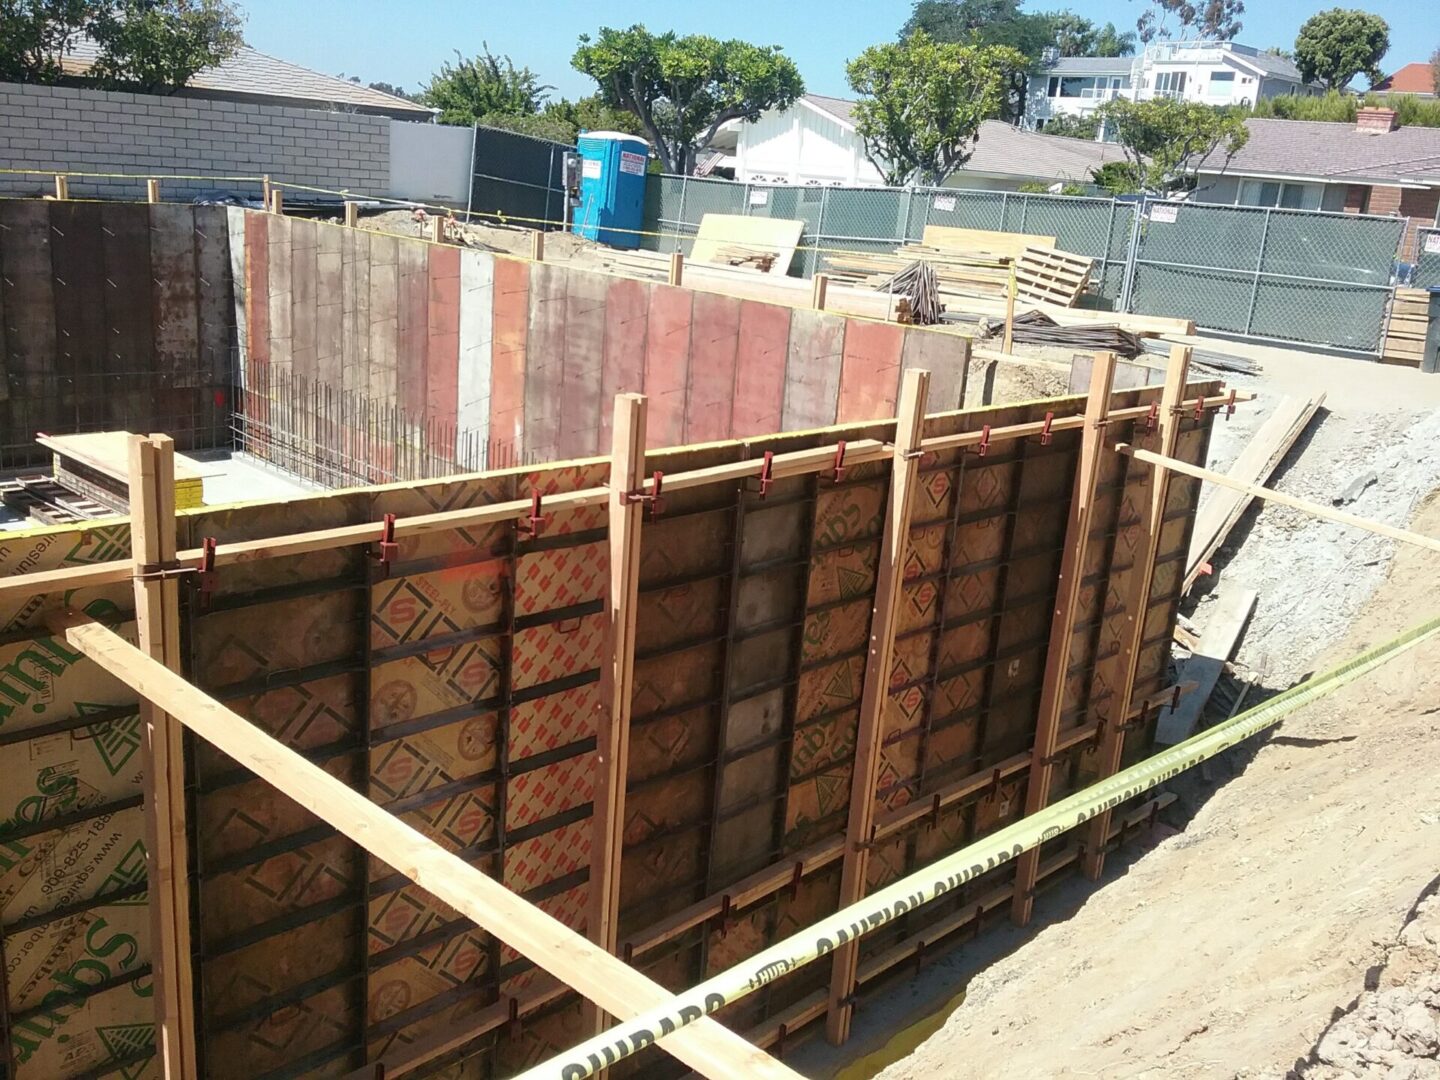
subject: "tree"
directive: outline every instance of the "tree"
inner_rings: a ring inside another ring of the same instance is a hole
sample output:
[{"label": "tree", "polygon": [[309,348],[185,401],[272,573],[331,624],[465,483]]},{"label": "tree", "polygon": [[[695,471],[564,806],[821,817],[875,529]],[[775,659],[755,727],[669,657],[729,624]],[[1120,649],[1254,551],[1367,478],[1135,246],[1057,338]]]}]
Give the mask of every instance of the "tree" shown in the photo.
[{"label": "tree", "polygon": [[1215,108],[1198,103],[1162,98],[1139,102],[1118,98],[1103,103],[1095,112],[1113,133],[1141,190],[1153,194],[1163,194],[1186,187],[1192,182],[1197,166],[1219,152],[1223,157],[1222,169],[1249,137],[1241,111]]},{"label": "tree", "polygon": [[1097,33],[1092,55],[1104,57],[1116,57],[1134,55],[1136,42],[1136,33],[1132,31],[1120,32],[1112,22],[1107,22]]},{"label": "tree", "polygon": [[0,79],[50,83],[62,77],[61,57],[73,42],[83,34],[96,42],[98,55],[85,77],[102,85],[152,91],[183,86],[197,71],[214,65],[233,55],[243,44],[241,15],[227,0],[0,0]]},{"label": "tree", "polygon": [[102,6],[85,27],[99,48],[99,55],[88,76],[110,87],[135,87],[149,92],[184,86],[196,72],[216,65],[236,53],[243,44],[242,20],[237,10],[224,0],[123,0]]},{"label": "tree", "polygon": [[1112,161],[1104,164],[1092,171],[1092,178],[1104,191],[1113,196],[1131,195],[1141,191],[1141,181],[1134,166],[1130,162]]},{"label": "tree", "polygon": [[1243,28],[1240,18],[1245,12],[1244,0],[1146,0],[1149,6],[1136,21],[1140,42],[1147,43],[1157,39],[1166,40],[1173,38],[1228,41],[1233,39]]},{"label": "tree", "polygon": [[1071,114],[1060,114],[1046,121],[1043,134],[1096,141],[1100,131],[1100,122],[1095,113],[1085,115]]},{"label": "tree", "polygon": [[1129,55],[1134,51],[1135,36],[1133,32],[1120,33],[1112,22],[1100,27],[1088,19],[1068,11],[1029,16],[1042,20],[1048,25],[1050,40],[1061,57],[1085,57],[1094,56],[1113,57]]},{"label": "tree", "polygon": [[636,116],[667,172],[688,174],[696,151],[708,145],[721,125],[736,118],[755,122],[766,109],[789,107],[805,90],[796,65],[776,46],[759,46],[736,40],[723,41],[703,35],[652,34],[639,24],[624,30],[602,27],[594,39],[582,35],[571,65],[596,80],[604,104],[625,110]]},{"label": "tree", "polygon": [[1354,9],[1332,8],[1314,15],[1301,26],[1295,45],[1295,62],[1305,82],[1320,80],[1338,90],[1344,90],[1357,74],[1366,74],[1373,84],[1383,76],[1378,64],[1389,48],[1389,26],[1382,17]]},{"label": "tree", "polygon": [[1005,92],[1007,75],[1027,62],[1013,47],[940,43],[918,30],[903,42],[872,46],[847,64],[847,77],[852,88],[861,96],[852,116],[869,160],[884,174],[887,183],[938,185],[970,157],[981,122],[995,113]]},{"label": "tree", "polygon": [[482,42],[483,52],[470,59],[463,57],[457,50],[455,64],[445,63],[421,91],[420,100],[426,105],[440,110],[438,119],[441,124],[468,125],[477,123],[492,124],[495,118],[538,115],[551,87],[540,83],[537,75],[528,68],[516,68],[508,56],[494,56]]},{"label": "tree", "polygon": [[1440,98],[1440,47],[1437,47],[1430,57],[1430,62],[1432,77],[1432,88],[1437,98]]}]

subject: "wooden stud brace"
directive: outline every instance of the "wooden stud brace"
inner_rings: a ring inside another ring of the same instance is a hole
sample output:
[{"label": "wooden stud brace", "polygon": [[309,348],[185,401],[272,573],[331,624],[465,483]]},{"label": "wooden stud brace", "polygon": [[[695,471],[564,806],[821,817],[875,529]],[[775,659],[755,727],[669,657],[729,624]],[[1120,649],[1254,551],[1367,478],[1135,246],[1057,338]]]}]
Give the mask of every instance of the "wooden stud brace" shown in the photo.
[{"label": "wooden stud brace", "polygon": [[[149,701],[141,701],[142,755],[145,777],[145,834],[157,1051],[164,1080],[191,1080],[198,1077],[190,923],[189,858],[186,822],[184,744],[181,725]],[[195,572],[176,560],[174,445],[169,436],[132,436],[129,445],[129,493],[138,651],[174,672],[181,667],[178,575]]]},{"label": "wooden stud brace", "polygon": [[[345,836],[581,994],[614,1015],[629,1018],[669,1003],[671,993],[614,957],[395,816],[135,648],[110,629],[73,610],[51,620],[52,631],[147,700]],[[777,1080],[801,1080],[797,1073],[706,1017],[665,1039],[662,1048],[704,1076],[722,1080],[756,1077]]]},{"label": "wooden stud brace", "polygon": [[[1090,534],[1114,377],[1116,354],[1100,351],[1094,358],[1055,600],[1046,655],[1031,766],[1027,779],[1024,816],[1034,814],[1048,803],[1061,717],[1065,706],[1065,688]],[[1016,862],[1016,890],[1012,900],[1012,920],[1020,926],[1027,924],[1033,909],[1033,898],[1041,852],[1038,847],[1022,854]]]},{"label": "wooden stud brace", "polygon": [[[914,491],[919,481],[918,454],[922,447],[923,423],[931,373],[921,368],[905,371],[900,397],[889,493],[862,691],[846,836],[853,840],[874,835],[874,793],[879,779],[884,708],[888,699],[896,631],[899,624],[905,559],[909,548]],[[847,1040],[853,1012],[851,994],[858,968],[858,942],[850,941],[836,949],[832,962],[826,1032],[830,1043],[837,1045]],[[839,907],[845,907],[864,897],[871,845],[851,843],[845,851],[842,867]]]},{"label": "wooden stud brace", "polygon": [[[620,902],[620,879],[624,829],[640,567],[643,500],[649,499],[656,512],[660,508],[661,474],[656,472],[653,493],[643,494],[646,435],[646,397],[631,392],[615,397],[608,509],[609,573],[606,597],[606,626],[601,675],[601,699],[597,727],[589,896],[588,932],[592,941],[609,955],[616,951]],[[587,1028],[597,1034],[607,1024],[603,1011],[587,1005]]]}]

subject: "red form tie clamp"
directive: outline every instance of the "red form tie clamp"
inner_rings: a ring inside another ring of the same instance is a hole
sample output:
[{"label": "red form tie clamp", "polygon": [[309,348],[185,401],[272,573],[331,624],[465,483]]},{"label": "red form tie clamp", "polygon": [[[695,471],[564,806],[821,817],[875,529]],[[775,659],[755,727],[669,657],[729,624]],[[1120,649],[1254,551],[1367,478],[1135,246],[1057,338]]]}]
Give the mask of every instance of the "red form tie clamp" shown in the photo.
[{"label": "red form tie clamp", "polygon": [[392,513],[386,513],[383,518],[381,535],[378,544],[378,548],[373,557],[377,559],[382,569],[382,578],[388,578],[392,564],[398,556],[398,544],[395,538],[395,531],[396,515]]},{"label": "red form tie clamp", "polygon": [[662,493],[663,479],[663,472],[657,469],[653,474],[653,487],[651,492],[637,491],[628,493],[626,499],[627,503],[642,503],[650,506],[652,520],[659,517],[663,511],[664,501]]},{"label": "red form tie clamp", "polygon": [[532,495],[530,512],[521,525],[521,531],[528,532],[531,538],[538,538],[549,519],[542,512],[542,497],[537,488],[532,488]]},{"label": "red form tie clamp", "polygon": [[1152,401],[1145,422],[1145,429],[1147,433],[1154,433],[1158,425],[1158,421],[1159,401]]},{"label": "red form tie clamp", "polygon": [[830,480],[835,483],[839,483],[844,478],[845,470],[846,441],[840,440],[837,444]]},{"label": "red form tie clamp", "polygon": [[209,610],[215,586],[215,558],[217,542],[215,537],[204,537],[201,543],[201,560],[197,570],[196,582],[199,606],[202,612]]},{"label": "red form tie clamp", "polygon": [[1237,395],[1236,390],[1231,389],[1228,400],[1225,407],[1225,415],[1227,422],[1230,416],[1234,415],[1236,407]]},{"label": "red form tie clamp", "polygon": [[1053,437],[1052,426],[1054,418],[1054,412],[1047,412],[1045,415],[1042,429],[1039,436],[1040,446],[1048,446],[1052,441]]},{"label": "red form tie clamp", "polygon": [[773,452],[768,450],[764,452],[762,467],[758,480],[758,492],[760,500],[765,498],[774,481],[773,474]]},{"label": "red form tie clamp", "polygon": [[978,456],[983,457],[987,456],[989,447],[991,426],[987,424],[982,427],[981,438],[977,445],[976,452]]}]

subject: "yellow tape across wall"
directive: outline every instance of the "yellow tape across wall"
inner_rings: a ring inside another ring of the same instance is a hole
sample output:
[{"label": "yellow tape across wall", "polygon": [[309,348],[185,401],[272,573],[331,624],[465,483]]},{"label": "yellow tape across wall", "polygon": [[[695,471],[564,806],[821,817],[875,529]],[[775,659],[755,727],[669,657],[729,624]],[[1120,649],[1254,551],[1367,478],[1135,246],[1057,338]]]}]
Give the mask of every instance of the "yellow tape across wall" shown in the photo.
[{"label": "yellow tape across wall", "polygon": [[836,913],[677,996],[667,1006],[648,1011],[521,1074],[519,1080],[582,1080],[761,988],[776,979],[893,920],[963,886],[967,882],[1076,827],[1274,725],[1290,713],[1348,683],[1440,632],[1440,617],[1420,625],[1229,720],[974,843]]}]

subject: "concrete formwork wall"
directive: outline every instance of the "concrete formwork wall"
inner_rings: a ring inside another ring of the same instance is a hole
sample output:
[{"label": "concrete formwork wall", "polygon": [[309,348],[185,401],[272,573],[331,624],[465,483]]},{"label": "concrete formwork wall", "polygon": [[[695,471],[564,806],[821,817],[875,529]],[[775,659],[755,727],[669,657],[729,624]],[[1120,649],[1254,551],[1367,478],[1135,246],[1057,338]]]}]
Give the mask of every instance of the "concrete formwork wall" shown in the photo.
[{"label": "concrete formwork wall", "polygon": [[0,463],[9,464],[35,456],[35,434],[130,428],[171,432],[183,449],[228,442],[234,353],[234,314],[229,230],[224,208],[81,202],[0,201]]},{"label": "concrete formwork wall", "polygon": [[963,339],[944,334],[639,281],[555,264],[539,263],[293,218],[243,211],[246,271],[236,297],[250,327],[248,350],[251,363],[400,406],[407,416],[456,431],[455,461],[465,463],[464,445],[486,445],[491,465],[572,458],[608,450],[608,402],[618,391],[644,391],[651,399],[649,445],[672,446],[869,419],[893,414],[902,369],[923,364],[934,372],[932,399],[936,407],[957,407],[964,387]]},{"label": "concrete formwork wall", "polygon": [[[553,513],[538,538],[512,523],[405,537],[388,572],[358,546],[223,567],[207,606],[183,597],[187,677],[247,718],[577,930],[584,931],[607,551],[604,508]],[[889,469],[873,464],[777,482],[766,497],[733,482],[676,491],[642,533],[632,731],[620,890],[620,933],[638,967],[677,990],[835,909]],[[190,817],[195,966],[205,1076],[225,1078],[332,1076],[469,1023],[477,1032],[466,1059],[432,1074],[460,1078],[505,1076],[581,1037],[578,1001],[549,994],[529,963],[208,747],[191,743]],[[154,1077],[135,696],[43,631],[45,615],[69,602],[130,631],[129,586],[13,601],[0,614],[0,773],[7,777],[0,873],[10,1066],[17,1080],[72,1078],[127,1061],[128,1076]],[[904,612],[887,702],[877,803],[882,819],[1005,764],[1006,782],[885,831],[874,854],[873,888],[1020,814],[1080,433],[1068,430],[1052,440],[995,443],[984,457],[958,450],[926,454],[905,563]],[[606,461],[578,462],[181,515],[179,546],[249,539],[592,487],[607,481]],[[1128,621],[1121,603],[1142,511],[1132,459],[1106,456],[1080,606],[1068,651],[1063,732],[1092,721],[1105,687],[1095,673]],[[1198,483],[1174,478],[1135,689],[1161,687]],[[9,574],[128,557],[128,527],[123,521],[4,538],[0,571]],[[943,923],[1010,881],[1008,864],[864,942],[861,993]],[[848,439],[892,437],[894,421],[649,454],[647,468],[675,472]],[[723,1017],[741,1030],[819,1014],[828,967],[815,964],[774,982]],[[930,437],[1077,411],[1071,400],[929,417]],[[716,919],[726,889],[769,867],[782,883]],[[1056,796],[1093,775],[1092,743],[1078,743],[1056,771]],[[1184,419],[1177,456],[1203,461],[1210,420]],[[674,1063],[657,1050],[619,1070],[667,1075]],[[1064,867],[1075,849],[1063,836],[1046,848],[1042,871]],[[1128,732],[1127,755],[1146,753],[1154,730]],[[1117,406],[1153,401],[1150,388],[1116,395]],[[511,999],[522,1023],[506,1030]]]}]

